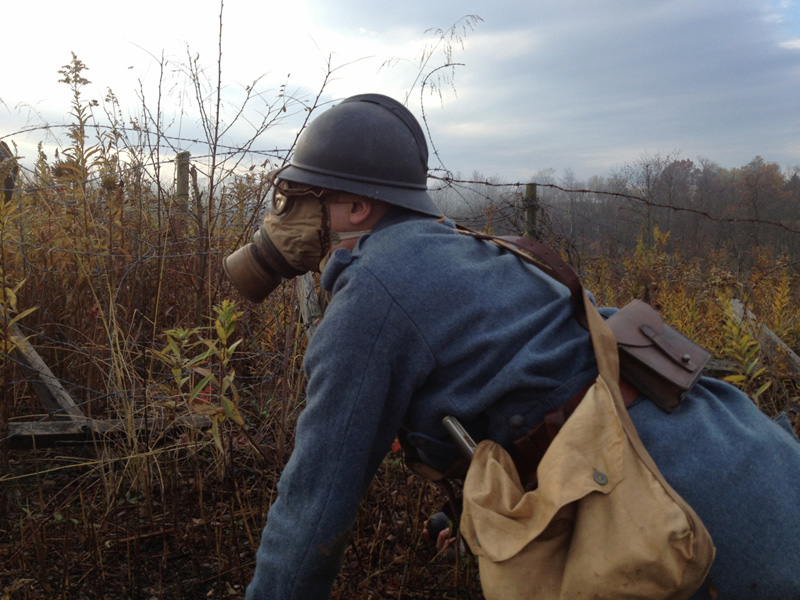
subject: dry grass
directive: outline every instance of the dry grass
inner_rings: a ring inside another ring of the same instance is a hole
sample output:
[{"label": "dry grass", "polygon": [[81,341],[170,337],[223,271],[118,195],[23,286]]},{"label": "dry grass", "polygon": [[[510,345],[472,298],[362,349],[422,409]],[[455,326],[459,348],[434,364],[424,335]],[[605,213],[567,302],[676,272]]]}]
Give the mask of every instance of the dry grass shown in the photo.
[{"label": "dry grass", "polygon": [[[7,319],[36,307],[18,323],[82,409],[94,418],[123,420],[123,433],[25,451],[11,449],[5,430],[8,423],[46,419],[30,384],[16,363],[7,329],[3,338],[0,434],[0,599],[77,598],[220,598],[240,596],[252,573],[255,551],[278,478],[292,448],[294,423],[304,401],[304,326],[296,317],[294,284],[286,284],[263,306],[233,306],[223,301],[234,296],[219,267],[221,257],[235,247],[262,204],[265,183],[259,170],[193,192],[188,208],[180,206],[140,158],[152,150],[131,145],[113,131],[89,140],[89,115],[80,93],[80,63],[65,73],[75,93],[71,146],[56,162],[42,155],[11,198],[0,206],[2,309]],[[736,328],[726,317],[727,300],[737,296],[793,349],[800,348],[799,281],[788,260],[777,261],[765,250],[754,250],[754,268],[744,277],[727,272],[725,256],[690,258],[667,252],[667,234],[656,231],[651,244],[642,243],[620,264],[600,252],[580,258],[585,282],[602,304],[621,305],[633,297],[645,298],[661,310],[667,321],[732,363],[736,382],[754,395],[767,414],[787,409],[797,427],[797,380],[783,356],[767,356],[746,328]],[[396,455],[387,457],[361,506],[334,595],[340,598],[481,598],[474,558],[437,554],[420,541],[421,522],[446,500],[433,486],[410,475]],[[208,427],[169,428],[174,420],[194,415],[208,418]]]}]

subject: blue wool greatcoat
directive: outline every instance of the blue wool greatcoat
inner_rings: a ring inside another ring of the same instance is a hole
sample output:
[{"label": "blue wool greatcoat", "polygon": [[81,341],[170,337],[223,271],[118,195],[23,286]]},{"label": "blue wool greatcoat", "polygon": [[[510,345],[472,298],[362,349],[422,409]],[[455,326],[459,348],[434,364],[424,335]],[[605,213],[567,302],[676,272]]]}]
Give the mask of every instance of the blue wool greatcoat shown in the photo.
[{"label": "blue wool greatcoat", "polygon": [[[567,288],[493,244],[456,233],[452,223],[397,210],[385,216],[371,234],[362,237],[354,251],[336,250],[322,275],[322,285],[332,292],[332,299],[305,356],[308,403],[298,422],[294,452],[281,477],[257,555],[256,574],[247,591],[247,599],[310,600],[328,598],[362,496],[401,427],[410,432],[409,440],[433,467],[443,468],[457,455],[440,422],[445,415],[455,415],[477,439],[491,438],[505,445],[541,420],[543,414],[564,403],[597,374],[588,333],[574,320]],[[709,575],[721,598],[800,598],[800,444],[790,432],[763,415],[749,399],[728,384],[703,378],[682,405],[669,416],[642,397],[629,408],[642,440],[671,485],[691,504],[709,529],[718,553]],[[695,597],[709,598],[705,584]]]}]

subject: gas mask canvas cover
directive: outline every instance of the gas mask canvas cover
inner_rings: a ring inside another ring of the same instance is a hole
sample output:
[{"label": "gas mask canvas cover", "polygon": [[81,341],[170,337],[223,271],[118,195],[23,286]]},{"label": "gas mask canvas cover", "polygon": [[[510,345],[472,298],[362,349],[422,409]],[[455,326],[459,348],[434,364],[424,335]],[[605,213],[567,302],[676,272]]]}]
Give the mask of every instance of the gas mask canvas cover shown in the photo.
[{"label": "gas mask canvas cover", "polygon": [[341,233],[331,231],[328,205],[332,202],[347,202],[346,195],[318,190],[304,186],[297,188],[286,182],[280,182],[276,187],[270,211],[252,241],[223,259],[223,269],[236,288],[250,301],[260,303],[279,285],[282,279],[290,279],[310,271],[319,272],[323,269],[329,255],[331,246],[343,240],[361,236],[368,231]]}]

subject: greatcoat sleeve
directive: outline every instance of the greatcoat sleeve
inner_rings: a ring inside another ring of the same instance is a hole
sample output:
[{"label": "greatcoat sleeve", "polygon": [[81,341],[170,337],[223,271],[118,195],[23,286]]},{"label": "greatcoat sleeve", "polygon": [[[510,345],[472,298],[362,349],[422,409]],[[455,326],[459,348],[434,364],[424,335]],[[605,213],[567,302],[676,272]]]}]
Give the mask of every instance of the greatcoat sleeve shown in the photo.
[{"label": "greatcoat sleeve", "polygon": [[313,600],[329,597],[361,498],[393,441],[414,390],[423,383],[434,362],[421,334],[380,283],[366,271],[351,279],[343,276],[337,282],[336,293],[308,349],[304,364],[308,379],[306,407],[298,420],[294,451],[279,481],[277,499],[269,512],[257,558],[255,576],[247,591],[247,599]]}]

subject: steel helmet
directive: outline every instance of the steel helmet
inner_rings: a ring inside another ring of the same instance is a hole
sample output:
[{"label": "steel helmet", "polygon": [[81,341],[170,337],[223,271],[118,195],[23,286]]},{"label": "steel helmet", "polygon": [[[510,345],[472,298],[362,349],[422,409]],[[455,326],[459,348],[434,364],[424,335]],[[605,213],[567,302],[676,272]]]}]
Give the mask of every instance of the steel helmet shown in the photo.
[{"label": "steel helmet", "polygon": [[436,217],[443,215],[427,193],[428,149],[422,129],[410,111],[398,101],[380,94],[363,94],[347,98],[312,121],[300,136],[295,153],[288,166],[272,172],[273,178],[360,195]]}]

